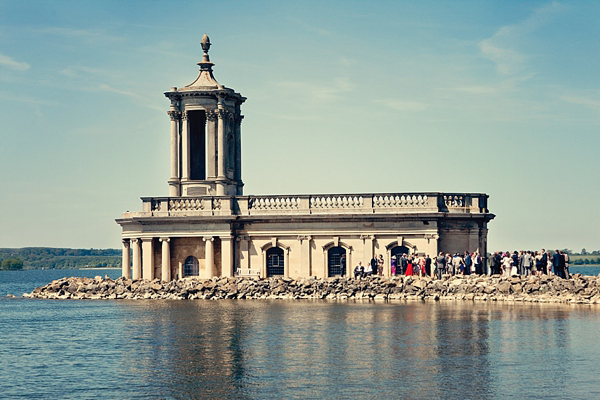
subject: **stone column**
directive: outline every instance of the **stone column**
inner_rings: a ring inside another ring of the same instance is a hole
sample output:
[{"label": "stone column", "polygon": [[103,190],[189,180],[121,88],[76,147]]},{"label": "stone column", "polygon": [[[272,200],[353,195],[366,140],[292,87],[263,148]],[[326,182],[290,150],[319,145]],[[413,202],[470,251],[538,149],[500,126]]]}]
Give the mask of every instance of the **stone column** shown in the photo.
[{"label": "stone column", "polygon": [[133,278],[134,280],[142,278],[142,271],[141,248],[141,243],[140,239],[131,239],[131,243],[133,243]]},{"label": "stone column", "polygon": [[214,245],[213,247],[214,237],[204,237],[203,239],[205,242],[205,276],[202,278],[210,278],[214,276]]},{"label": "stone column", "polygon": [[217,128],[218,136],[217,134],[218,146],[218,161],[217,168],[218,166],[217,180],[217,195],[225,195],[225,128],[225,124],[227,111],[221,108],[217,110],[218,122]]},{"label": "stone column", "polygon": [[169,196],[180,196],[179,187],[179,180],[180,176],[179,171],[179,162],[178,129],[179,117],[180,113],[173,108],[167,113],[170,117],[171,121],[170,148],[170,168],[169,191]]},{"label": "stone column", "polygon": [[143,271],[142,276],[144,279],[151,280],[155,279],[154,272],[154,257],[153,238],[142,238],[142,267]]},{"label": "stone column", "polygon": [[222,259],[221,264],[221,275],[224,277],[233,277],[233,264],[232,249],[233,251],[232,242],[232,237],[221,237],[221,255]]},{"label": "stone column", "polygon": [[187,111],[182,112],[182,176],[182,180],[187,181],[190,177],[190,148],[189,125]]},{"label": "stone column", "polygon": [[130,243],[129,239],[125,239],[121,241],[123,245],[122,254],[122,276],[127,279],[131,279],[131,270],[130,266],[131,262],[130,257]]},{"label": "stone column", "polygon": [[162,259],[161,270],[161,279],[166,282],[171,281],[171,275],[170,254],[170,238],[159,238],[162,243],[162,248],[161,255]]}]

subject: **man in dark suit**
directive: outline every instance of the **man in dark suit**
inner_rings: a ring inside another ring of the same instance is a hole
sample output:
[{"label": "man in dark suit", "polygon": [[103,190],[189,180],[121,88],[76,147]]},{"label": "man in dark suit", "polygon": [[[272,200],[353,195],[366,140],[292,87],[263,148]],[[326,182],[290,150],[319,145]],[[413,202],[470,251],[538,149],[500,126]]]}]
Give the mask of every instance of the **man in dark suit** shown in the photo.
[{"label": "man in dark suit", "polygon": [[554,270],[555,275],[559,276],[564,279],[564,259],[563,259],[561,254],[560,254],[559,250],[555,250],[555,251],[552,257],[552,263]]}]

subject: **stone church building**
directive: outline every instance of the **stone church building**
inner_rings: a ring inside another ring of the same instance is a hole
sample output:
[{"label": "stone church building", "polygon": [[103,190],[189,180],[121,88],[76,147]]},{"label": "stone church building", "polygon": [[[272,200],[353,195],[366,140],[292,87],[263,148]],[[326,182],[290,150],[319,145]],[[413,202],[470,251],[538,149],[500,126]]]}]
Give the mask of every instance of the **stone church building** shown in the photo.
[{"label": "stone church building", "polygon": [[168,197],[142,197],[142,212],[126,212],[116,222],[122,227],[123,257],[123,276],[166,281],[188,277],[243,276],[265,277],[282,276],[294,278],[314,276],[321,278],[344,274],[348,276],[359,261],[366,265],[375,254],[384,256],[384,275],[389,276],[392,257],[405,253],[429,254],[433,257],[438,251],[449,252],[479,251],[484,258],[487,250],[487,223],[495,217],[487,209],[488,195],[481,193],[386,193],[287,195],[244,195],[242,177],[241,123],[243,118],[241,107],[246,98],[216,81],[208,54],[211,43],[205,34],[200,45],[204,52],[197,78],[184,88],[173,88],[164,94],[170,101],[170,173]]}]

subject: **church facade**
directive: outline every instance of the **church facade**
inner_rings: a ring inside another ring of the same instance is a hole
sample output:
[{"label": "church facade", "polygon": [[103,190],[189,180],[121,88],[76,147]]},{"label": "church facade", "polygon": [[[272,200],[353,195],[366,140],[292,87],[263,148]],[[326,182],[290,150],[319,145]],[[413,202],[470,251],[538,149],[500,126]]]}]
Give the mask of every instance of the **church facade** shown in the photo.
[{"label": "church facade", "polygon": [[487,223],[495,217],[487,209],[488,195],[481,193],[391,193],[291,195],[244,195],[241,168],[241,106],[247,98],[216,82],[208,54],[210,40],[205,34],[201,43],[204,52],[197,80],[182,88],[173,88],[164,94],[170,101],[170,174],[168,196],[143,198],[142,212],[126,212],[116,221],[122,228],[123,256],[123,276],[136,279],[160,279],[164,281],[189,277],[242,276],[264,277],[279,276],[295,278],[315,276],[321,278],[350,274],[359,261],[366,265],[375,254],[384,257],[384,275],[389,276],[392,257],[405,253],[428,254],[433,257],[439,252],[479,251],[484,258],[487,251]]}]

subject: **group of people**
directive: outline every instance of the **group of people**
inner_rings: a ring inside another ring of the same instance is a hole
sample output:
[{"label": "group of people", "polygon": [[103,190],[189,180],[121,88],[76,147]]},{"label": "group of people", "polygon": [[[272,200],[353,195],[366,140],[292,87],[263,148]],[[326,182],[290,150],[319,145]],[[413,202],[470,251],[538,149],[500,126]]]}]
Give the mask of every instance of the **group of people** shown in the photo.
[{"label": "group of people", "polygon": [[[432,266],[434,274],[441,280],[443,274],[454,275],[468,275],[472,274],[483,275],[487,273],[482,256],[477,252],[468,252],[451,254],[441,252],[434,260],[428,255],[404,254],[391,256],[391,275],[421,276],[430,275]],[[490,255],[489,259],[490,273],[494,275],[503,275],[507,276],[520,275],[530,276],[535,275],[554,274],[563,278],[569,278],[569,257],[567,253],[557,250],[551,254],[542,249],[541,251],[497,252]],[[355,279],[376,275],[383,275],[384,263],[383,255],[373,257],[370,262],[364,265],[360,261],[354,269],[354,275]]]},{"label": "group of people", "polygon": [[569,278],[569,255],[563,251],[556,250],[550,255],[544,248],[540,252],[536,251],[534,252],[530,251],[498,252],[493,253],[490,257],[490,270],[491,274],[498,274],[510,276],[515,275],[523,275],[527,276],[534,275],[538,276],[552,274],[565,278]]},{"label": "group of people", "polygon": [[382,253],[378,257],[374,255],[370,262],[365,266],[364,266],[360,260],[358,264],[354,269],[354,275],[355,279],[371,276],[375,274],[380,276],[384,275],[383,274],[384,261]]},{"label": "group of people", "polygon": [[436,260],[436,274],[439,280],[441,279],[443,274],[456,275],[467,275],[474,274],[481,275],[485,274],[485,270],[483,260],[479,252],[465,252],[463,254],[459,253],[452,254],[440,252]]}]

